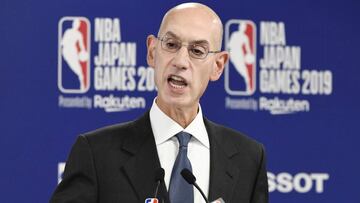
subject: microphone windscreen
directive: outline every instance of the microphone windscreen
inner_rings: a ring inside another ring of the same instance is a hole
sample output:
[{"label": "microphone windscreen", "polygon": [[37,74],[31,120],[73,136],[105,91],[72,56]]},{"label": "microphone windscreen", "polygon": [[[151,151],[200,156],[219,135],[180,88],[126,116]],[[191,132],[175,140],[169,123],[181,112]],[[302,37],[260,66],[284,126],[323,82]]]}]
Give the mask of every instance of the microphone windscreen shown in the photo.
[{"label": "microphone windscreen", "polygon": [[158,168],[155,172],[155,181],[161,181],[165,178],[164,177],[165,172],[163,168]]},{"label": "microphone windscreen", "polygon": [[191,171],[185,168],[181,171],[181,174],[183,177],[188,183],[193,185],[195,183],[196,179],[194,175],[193,175]]}]

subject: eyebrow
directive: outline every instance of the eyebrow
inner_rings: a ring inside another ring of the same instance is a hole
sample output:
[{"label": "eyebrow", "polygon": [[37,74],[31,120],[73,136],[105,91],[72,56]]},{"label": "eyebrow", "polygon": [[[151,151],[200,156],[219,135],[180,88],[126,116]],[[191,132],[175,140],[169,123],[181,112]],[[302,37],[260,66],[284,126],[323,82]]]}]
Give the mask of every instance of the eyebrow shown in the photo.
[{"label": "eyebrow", "polygon": [[[209,42],[206,40],[193,40],[188,43],[190,44],[205,44],[209,46]],[[169,36],[177,39],[180,40],[180,37],[179,37],[174,33],[170,31],[166,32],[164,36]]]}]

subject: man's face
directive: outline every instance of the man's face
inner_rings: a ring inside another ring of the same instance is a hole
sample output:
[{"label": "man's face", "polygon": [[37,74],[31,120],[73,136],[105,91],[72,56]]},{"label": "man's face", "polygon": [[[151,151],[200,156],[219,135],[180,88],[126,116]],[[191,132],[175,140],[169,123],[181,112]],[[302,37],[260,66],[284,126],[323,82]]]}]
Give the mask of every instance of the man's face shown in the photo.
[{"label": "man's face", "polygon": [[182,13],[178,13],[169,17],[168,21],[164,23],[159,38],[161,39],[165,36],[181,41],[183,45],[177,52],[172,53],[162,48],[161,41],[153,36],[148,37],[148,62],[155,70],[155,80],[158,90],[158,97],[157,101],[160,106],[180,108],[190,108],[198,105],[199,100],[208,85],[209,80],[217,80],[223,69],[219,71],[216,54],[210,52],[205,59],[195,59],[190,56],[188,50],[188,44],[200,43],[205,46],[211,51],[216,50],[214,33],[218,32],[218,27],[211,24],[207,18],[198,18],[195,21],[190,14]]}]

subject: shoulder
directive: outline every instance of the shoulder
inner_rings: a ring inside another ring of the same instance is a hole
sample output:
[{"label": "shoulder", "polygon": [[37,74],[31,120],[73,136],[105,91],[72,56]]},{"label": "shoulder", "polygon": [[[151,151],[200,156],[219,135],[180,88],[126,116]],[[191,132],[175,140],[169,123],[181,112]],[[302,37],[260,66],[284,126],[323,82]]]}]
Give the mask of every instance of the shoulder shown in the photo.
[{"label": "shoulder", "polygon": [[261,143],[245,134],[236,130],[217,123],[211,121],[205,118],[204,121],[209,134],[213,134],[212,135],[219,144],[227,146],[232,146],[239,152],[244,152],[252,154],[262,154],[264,149],[263,145]]},{"label": "shoulder", "polygon": [[137,119],[132,121],[107,126],[88,132],[81,134],[80,137],[86,140],[92,147],[96,146],[103,147],[110,146],[115,144],[117,145],[125,140],[129,140],[128,138],[134,137],[145,132],[151,131],[151,126],[148,113],[147,111],[144,115]]}]

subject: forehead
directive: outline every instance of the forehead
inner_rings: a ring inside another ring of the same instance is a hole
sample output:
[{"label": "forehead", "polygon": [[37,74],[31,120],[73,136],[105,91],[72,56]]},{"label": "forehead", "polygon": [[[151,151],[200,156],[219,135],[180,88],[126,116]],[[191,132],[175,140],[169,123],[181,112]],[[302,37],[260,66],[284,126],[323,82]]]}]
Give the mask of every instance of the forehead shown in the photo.
[{"label": "forehead", "polygon": [[163,23],[162,27],[159,34],[160,36],[164,36],[167,33],[172,35],[183,41],[189,42],[198,41],[206,41],[210,46],[214,46],[215,42],[216,34],[218,32],[218,28],[211,17],[210,17],[203,12],[197,12],[193,8],[188,10],[174,12],[168,15]]}]

